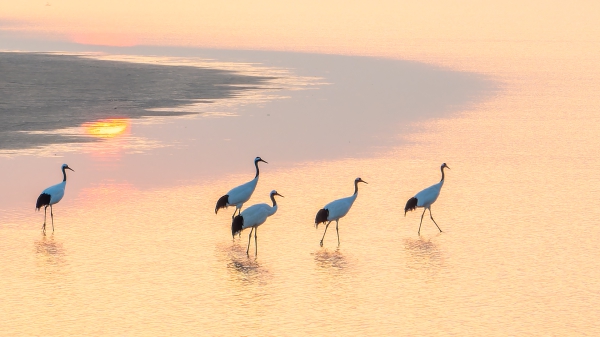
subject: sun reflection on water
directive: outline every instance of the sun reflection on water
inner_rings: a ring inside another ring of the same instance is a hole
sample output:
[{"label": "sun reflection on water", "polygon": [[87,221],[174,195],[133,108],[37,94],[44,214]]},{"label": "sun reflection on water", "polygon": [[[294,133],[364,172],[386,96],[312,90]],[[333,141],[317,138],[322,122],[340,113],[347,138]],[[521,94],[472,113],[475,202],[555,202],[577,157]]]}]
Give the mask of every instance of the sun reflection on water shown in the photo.
[{"label": "sun reflection on water", "polygon": [[130,120],[125,118],[112,118],[110,119],[103,119],[92,122],[87,123],[83,125],[86,134],[96,137],[103,138],[113,138],[129,132],[130,128]]}]

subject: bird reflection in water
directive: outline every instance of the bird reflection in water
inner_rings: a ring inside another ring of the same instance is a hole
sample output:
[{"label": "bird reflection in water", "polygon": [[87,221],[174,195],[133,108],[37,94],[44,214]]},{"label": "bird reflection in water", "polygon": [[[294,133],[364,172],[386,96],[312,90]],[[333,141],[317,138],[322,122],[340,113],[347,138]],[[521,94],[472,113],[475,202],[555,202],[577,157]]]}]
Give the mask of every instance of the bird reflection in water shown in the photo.
[{"label": "bird reflection in water", "polygon": [[269,271],[258,262],[256,258],[252,258],[247,255],[245,248],[239,245],[235,244],[230,247],[227,253],[228,257],[227,269],[240,281],[245,282],[264,284],[268,281],[270,275]]},{"label": "bird reflection in water", "polygon": [[405,252],[406,250],[408,256],[407,261],[408,270],[425,271],[436,274],[440,270],[443,265],[444,261],[443,253],[437,244],[431,241],[431,239],[424,239],[422,236],[417,239],[409,238],[404,240]]},{"label": "bird reflection in water", "polygon": [[348,260],[341,252],[339,248],[334,251],[330,251],[326,249],[322,249],[314,253],[314,259],[318,267],[325,269],[342,270],[348,268]]},{"label": "bird reflection in water", "polygon": [[65,262],[65,250],[62,243],[56,241],[53,234],[49,236],[43,235],[41,240],[35,241],[36,256],[41,264],[51,266],[62,266]]}]

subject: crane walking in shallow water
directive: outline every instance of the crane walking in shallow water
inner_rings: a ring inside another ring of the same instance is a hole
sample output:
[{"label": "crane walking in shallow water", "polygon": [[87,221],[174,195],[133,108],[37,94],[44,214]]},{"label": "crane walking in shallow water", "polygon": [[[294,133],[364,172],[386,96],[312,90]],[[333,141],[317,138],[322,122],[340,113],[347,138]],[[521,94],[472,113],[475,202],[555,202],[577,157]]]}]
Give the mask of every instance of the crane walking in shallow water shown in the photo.
[{"label": "crane walking in shallow water", "polygon": [[441,191],[441,189],[444,183],[444,168],[451,169],[444,162],[441,166],[441,171],[442,177],[439,183],[433,185],[423,190],[418,193],[413,197],[407,201],[405,208],[405,216],[408,211],[414,210],[418,207],[423,207],[424,209],[421,219],[420,226],[419,225],[418,235],[420,235],[420,231],[424,215],[426,210],[429,210],[431,219],[439,230],[441,233],[442,231],[435,221],[432,216],[431,210],[431,206],[437,199]]},{"label": "crane walking in shallow water", "polygon": [[339,199],[329,203],[325,205],[323,209],[319,210],[316,216],[315,221],[315,226],[317,229],[319,224],[327,222],[326,226],[320,245],[322,248],[324,238],[328,227],[331,222],[335,220],[336,222],[336,229],[338,241],[338,246],[340,245],[338,225],[339,225],[339,219],[345,216],[348,212],[352,206],[357,197],[358,191],[358,183],[361,182],[368,184],[359,177],[355,179],[354,183],[355,187],[355,191],[353,195],[348,197]]},{"label": "crane walking in shallow water", "polygon": [[67,164],[63,164],[61,169],[63,174],[63,181],[60,183],[47,188],[41,193],[37,200],[36,205],[36,210],[38,210],[43,206],[45,211],[44,219],[44,223],[41,230],[45,233],[47,208],[49,205],[51,209],[52,228],[54,233],[53,218],[53,214],[52,205],[56,204],[63,198],[65,190],[67,177],[65,170],[68,169],[74,171]]},{"label": "crane walking in shallow water", "polygon": [[255,189],[257,185],[259,177],[259,171],[258,162],[268,163],[260,158],[261,157],[256,157],[254,161],[255,166],[256,170],[256,174],[254,179],[246,183],[236,187],[230,190],[227,194],[223,196],[217,201],[215,209],[215,214],[217,214],[219,209],[224,208],[235,205],[236,208],[232,216],[232,220],[234,218],[236,213],[240,211],[244,203],[249,200]]},{"label": "crane walking in shallow water", "polygon": [[278,207],[275,199],[275,195],[284,197],[275,190],[270,192],[270,197],[273,205],[271,206],[265,203],[257,204],[250,206],[233,219],[231,228],[233,238],[235,234],[247,228],[251,228],[251,233],[250,231],[247,251],[247,255],[249,254],[249,250],[252,233],[254,230],[255,246],[255,255],[257,255],[257,228],[266,221],[268,217],[276,213]]}]

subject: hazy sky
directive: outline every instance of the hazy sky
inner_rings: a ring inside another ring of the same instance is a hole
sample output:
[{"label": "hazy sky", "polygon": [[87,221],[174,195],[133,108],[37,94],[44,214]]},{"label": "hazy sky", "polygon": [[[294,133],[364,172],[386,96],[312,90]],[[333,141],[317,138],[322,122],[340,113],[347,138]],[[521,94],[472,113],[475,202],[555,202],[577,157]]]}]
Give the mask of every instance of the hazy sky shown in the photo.
[{"label": "hazy sky", "polygon": [[[12,37],[75,42],[85,44],[116,45],[169,45],[218,48],[287,50],[379,55],[401,57],[421,53],[437,54],[440,40],[451,41],[451,45],[459,45],[479,40],[495,41],[512,40],[541,40],[598,41],[600,29],[597,20],[600,15],[600,1],[483,1],[473,0],[451,1],[283,1],[267,0],[245,1],[152,0],[136,1],[112,0],[92,1],[70,0],[21,0],[0,2],[0,41]],[[449,48],[446,44],[443,49],[446,56]]]}]

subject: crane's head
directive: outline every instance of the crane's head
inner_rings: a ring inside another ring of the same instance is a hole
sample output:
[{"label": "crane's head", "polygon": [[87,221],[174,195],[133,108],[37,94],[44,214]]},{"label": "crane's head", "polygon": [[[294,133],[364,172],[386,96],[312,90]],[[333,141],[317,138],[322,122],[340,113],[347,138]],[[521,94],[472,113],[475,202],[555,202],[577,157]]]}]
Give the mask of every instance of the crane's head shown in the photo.
[{"label": "crane's head", "polygon": [[368,184],[367,182],[363,180],[359,177],[355,179],[355,183],[357,183],[361,182],[367,184]]},{"label": "crane's head", "polygon": [[448,167],[446,163],[443,163],[441,166],[442,171],[445,167],[446,168],[450,169],[449,165]]},{"label": "crane's head", "polygon": [[254,161],[256,162],[254,163],[263,162],[264,162],[268,164],[269,163],[265,161],[260,157],[256,157]]},{"label": "crane's head", "polygon": [[274,197],[276,195],[281,197],[285,197],[283,195],[279,194],[276,190],[272,190],[270,194],[271,197]]},{"label": "crane's head", "polygon": [[63,164],[62,167],[63,170],[68,169],[72,171],[74,171],[74,170],[70,168],[67,164]]}]

